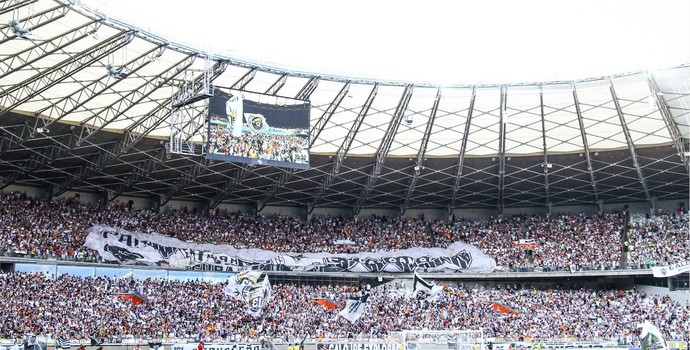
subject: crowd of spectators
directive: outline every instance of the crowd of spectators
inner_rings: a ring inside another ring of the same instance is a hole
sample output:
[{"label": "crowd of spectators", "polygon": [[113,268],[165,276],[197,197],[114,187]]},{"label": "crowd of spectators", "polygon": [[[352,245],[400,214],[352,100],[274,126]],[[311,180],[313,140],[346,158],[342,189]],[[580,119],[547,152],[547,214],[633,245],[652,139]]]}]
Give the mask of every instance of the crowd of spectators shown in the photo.
[{"label": "crowd of spectators", "polygon": [[630,239],[632,246],[630,257],[630,263],[636,265],[665,265],[690,260],[690,235],[687,215],[680,215],[676,212],[668,213],[664,211],[655,216],[637,215],[633,216],[630,232]]},{"label": "crowd of spectators", "polygon": [[[59,276],[55,278],[40,274],[0,273],[0,338],[16,338],[30,333],[73,339],[104,339],[111,342],[117,339],[184,338],[188,339],[250,341],[265,337],[277,339],[301,339],[306,336],[310,340],[385,338],[395,331],[409,329],[455,330],[483,328],[486,337],[508,340],[542,341],[547,339],[592,340],[633,340],[639,324],[646,320],[657,326],[670,339],[687,339],[690,334],[690,306],[673,301],[668,296],[648,295],[636,290],[619,290],[602,287],[593,289],[582,286],[552,286],[543,288],[515,285],[446,285],[437,301],[429,301],[401,296],[395,284],[390,284],[370,289],[369,303],[360,319],[351,323],[338,315],[346,300],[361,292],[357,286],[317,286],[278,284],[273,286],[272,300],[266,304],[260,317],[253,317],[246,313],[243,304],[222,292],[227,283],[213,283],[196,280],[183,282],[158,279],[135,280],[118,278]],[[135,294],[144,301],[138,304],[119,298],[117,294]],[[313,301],[319,298],[326,298],[339,307],[330,309]],[[490,303],[499,303],[510,313],[493,310]]]},{"label": "crowd of spectators", "polygon": [[285,135],[262,133],[243,132],[240,137],[233,136],[229,129],[225,129],[217,126],[212,126],[209,132],[209,152],[219,154],[256,159],[270,160],[303,164],[308,164],[308,136]]},{"label": "crowd of spectators", "polygon": [[[89,228],[96,223],[138,232],[161,234],[190,242],[232,245],[237,248],[256,248],[284,252],[321,252],[340,253],[373,252],[414,247],[445,247],[454,242],[459,241],[475,245],[497,261],[497,266],[516,270],[531,269],[555,270],[574,269],[617,269],[622,263],[621,234],[624,225],[623,214],[613,213],[600,215],[572,214],[553,215],[548,217],[524,215],[480,220],[456,219],[447,221],[374,216],[362,218],[315,216],[308,222],[296,217],[280,216],[266,216],[219,211],[204,213],[175,210],[159,213],[148,210],[137,210],[129,204],[114,202],[105,206],[81,204],[76,198],[51,201],[41,198],[33,198],[17,193],[0,194],[0,254],[47,258],[99,261],[98,254],[82,247]],[[628,263],[637,268],[657,264],[665,264],[688,260],[688,216],[675,213],[668,213],[656,216],[633,216],[630,232],[631,250]]]}]

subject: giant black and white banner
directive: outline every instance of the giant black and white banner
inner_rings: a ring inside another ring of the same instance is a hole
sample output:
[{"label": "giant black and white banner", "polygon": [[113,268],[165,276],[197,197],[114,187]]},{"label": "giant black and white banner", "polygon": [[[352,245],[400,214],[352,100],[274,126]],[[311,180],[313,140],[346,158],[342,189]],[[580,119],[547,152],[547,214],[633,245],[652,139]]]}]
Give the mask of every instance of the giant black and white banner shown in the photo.
[{"label": "giant black and white banner", "polygon": [[656,266],[652,267],[653,277],[670,277],[678,275],[678,274],[690,272],[690,260],[664,266]]},{"label": "giant black and white banner", "polygon": [[323,343],[319,342],[316,349],[319,350],[405,350],[406,348],[405,344],[401,343],[387,342],[388,343],[378,342],[329,342]]},{"label": "giant black and white banner", "polygon": [[96,250],[104,260],[124,264],[183,266],[193,270],[216,271],[229,271],[233,272],[249,268],[263,269],[272,266],[281,266],[291,270],[308,271],[326,267],[329,271],[350,272],[377,272],[408,273],[416,270],[485,273],[493,272],[496,266],[495,260],[481,252],[477,247],[456,241],[447,248],[412,248],[385,252],[349,254],[309,253],[283,253],[257,249],[237,249],[229,245],[199,244],[184,242],[177,239],[160,235],[130,232],[125,230],[101,225],[90,227],[85,243],[86,247]]},{"label": "giant black and white banner", "polygon": [[[261,344],[257,343],[231,343],[227,344],[204,344],[204,350],[261,350]],[[190,343],[188,344],[174,344],[171,346],[172,350],[198,350],[198,343]]]}]

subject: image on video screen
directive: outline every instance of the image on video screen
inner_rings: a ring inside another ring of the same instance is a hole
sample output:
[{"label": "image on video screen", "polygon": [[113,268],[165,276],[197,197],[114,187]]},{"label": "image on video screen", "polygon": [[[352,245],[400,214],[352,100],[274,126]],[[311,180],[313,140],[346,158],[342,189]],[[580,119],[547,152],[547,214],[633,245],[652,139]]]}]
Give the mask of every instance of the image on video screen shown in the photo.
[{"label": "image on video screen", "polygon": [[255,164],[288,167],[304,169],[309,168],[309,128],[310,106],[308,102],[252,93],[238,92],[226,92],[217,89],[209,104],[207,158]]}]

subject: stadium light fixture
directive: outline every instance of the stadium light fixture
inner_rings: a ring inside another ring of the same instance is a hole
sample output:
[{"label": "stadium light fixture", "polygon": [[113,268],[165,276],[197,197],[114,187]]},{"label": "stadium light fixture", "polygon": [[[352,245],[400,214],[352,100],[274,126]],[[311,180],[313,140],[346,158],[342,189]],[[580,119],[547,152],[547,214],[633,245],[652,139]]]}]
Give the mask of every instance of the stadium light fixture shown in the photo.
[{"label": "stadium light fixture", "polygon": [[116,79],[123,79],[127,77],[126,67],[123,66],[118,68],[111,64],[107,64],[106,68],[108,72],[108,75]]},{"label": "stadium light fixture", "polygon": [[413,114],[410,113],[406,113],[404,116],[404,122],[409,125],[413,123]]},{"label": "stadium light fixture", "polygon": [[16,36],[26,40],[30,40],[31,31],[25,28],[24,28],[18,20],[14,19],[14,20],[10,21],[9,25],[10,25],[12,32]]}]

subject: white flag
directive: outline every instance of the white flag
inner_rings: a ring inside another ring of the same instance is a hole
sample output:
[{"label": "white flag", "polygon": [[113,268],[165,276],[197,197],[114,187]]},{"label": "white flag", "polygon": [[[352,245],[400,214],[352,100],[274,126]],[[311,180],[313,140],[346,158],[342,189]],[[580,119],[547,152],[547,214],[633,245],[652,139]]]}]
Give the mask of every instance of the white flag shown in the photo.
[{"label": "white flag", "polygon": [[243,270],[229,278],[228,285],[224,288],[224,293],[238,300],[246,301],[247,298],[251,289],[256,286],[262,273],[260,270]]},{"label": "white flag", "polygon": [[263,282],[257,284],[250,290],[246,301],[245,301],[248,307],[248,311],[252,316],[257,317],[261,315],[263,306],[267,304],[270,300],[272,296],[271,290],[271,286],[269,281],[268,276],[264,276]]},{"label": "white flag", "polygon": [[356,321],[361,317],[364,312],[365,308],[368,303],[369,294],[364,294],[360,297],[351,297],[348,301],[344,309],[339,312],[339,315],[347,319],[352,323]]},{"label": "white flag", "polygon": [[420,276],[415,272],[413,283],[413,288],[411,296],[420,300],[424,299],[428,301],[434,300],[441,292],[444,286],[439,286],[432,283],[426,281]]}]

